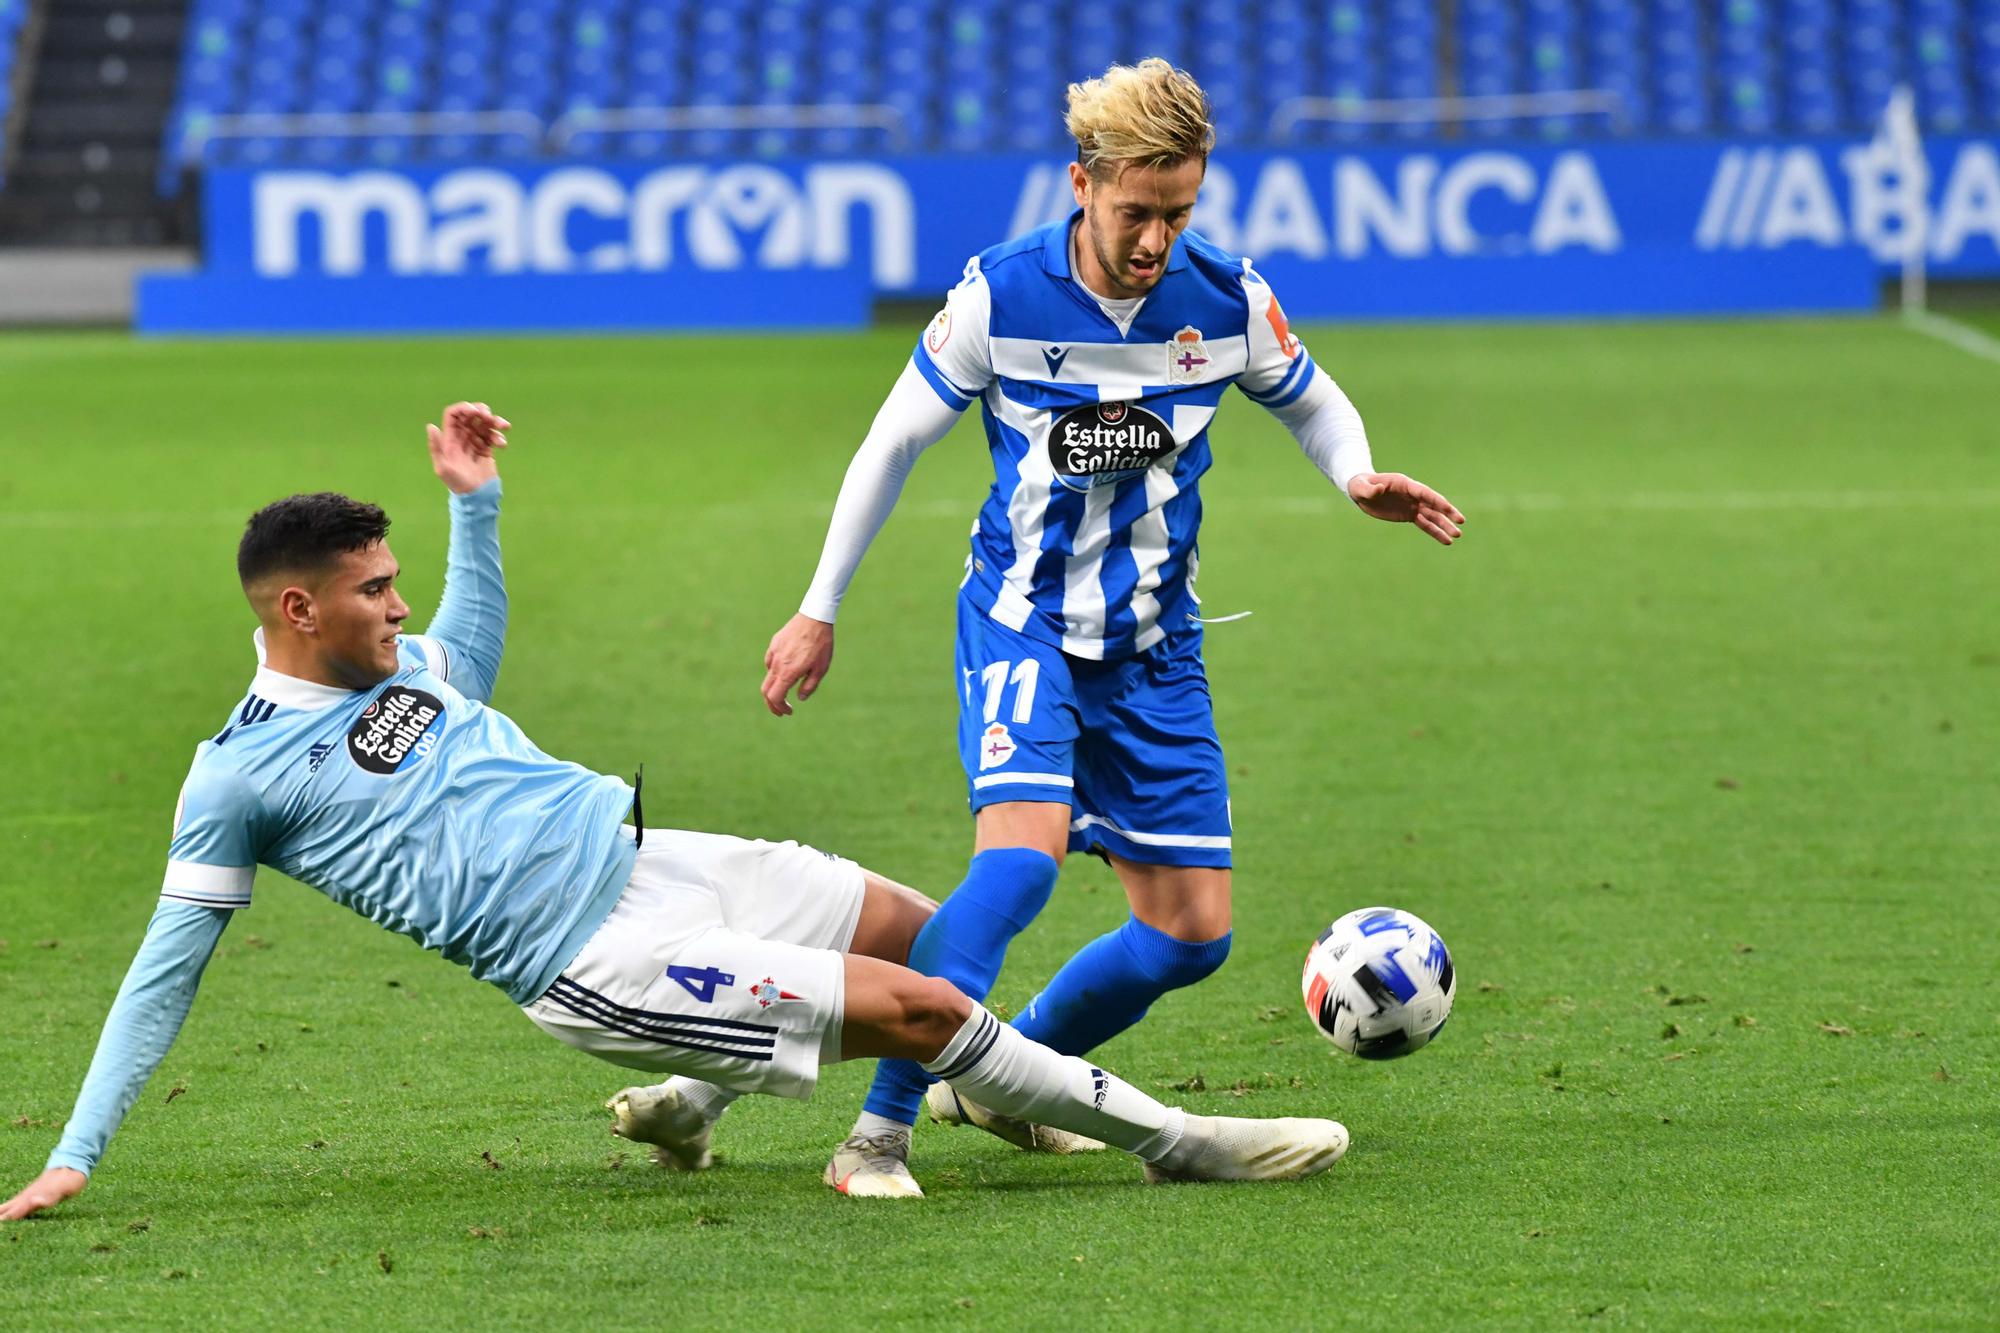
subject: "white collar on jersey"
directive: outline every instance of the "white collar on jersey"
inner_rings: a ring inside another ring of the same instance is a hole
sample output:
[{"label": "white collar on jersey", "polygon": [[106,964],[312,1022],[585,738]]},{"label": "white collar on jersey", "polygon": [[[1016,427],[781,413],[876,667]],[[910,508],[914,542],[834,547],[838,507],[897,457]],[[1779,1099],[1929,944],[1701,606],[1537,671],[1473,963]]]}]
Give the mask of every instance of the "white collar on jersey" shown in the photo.
[{"label": "white collar on jersey", "polygon": [[318,711],[351,698],[355,692],[283,674],[268,667],[264,632],[260,626],[252,636],[258,664],[251,688],[253,694],[279,706],[301,711]]}]

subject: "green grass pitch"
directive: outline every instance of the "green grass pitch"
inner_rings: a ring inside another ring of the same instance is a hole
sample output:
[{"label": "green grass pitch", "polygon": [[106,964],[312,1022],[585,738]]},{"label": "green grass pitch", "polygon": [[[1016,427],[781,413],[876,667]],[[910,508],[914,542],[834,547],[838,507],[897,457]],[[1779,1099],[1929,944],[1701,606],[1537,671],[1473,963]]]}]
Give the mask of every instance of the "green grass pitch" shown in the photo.
[{"label": "green grass pitch", "polygon": [[[625,1079],[539,1034],[492,989],[272,874],[226,936],[186,1029],[83,1196],[51,1218],[0,1228],[0,1324],[352,1327],[1279,1326],[1991,1327],[2000,1320],[2000,536],[2000,369],[1883,321],[1305,330],[1368,417],[1379,462],[1439,485],[1471,518],[1453,551],[1350,512],[1262,412],[1234,398],[1215,426],[1201,590],[1210,613],[1256,612],[1209,632],[1207,656],[1234,785],[1239,916],[1228,967],[1104,1049],[1107,1066],[1200,1112],[1338,1115],[1356,1144],[1331,1174],[1296,1186],[1147,1188],[1129,1159],[1037,1160],[967,1130],[919,1129],[920,1206],[861,1205],[826,1192],[817,1174],[858,1105],[868,1067],[831,1070],[813,1103],[742,1102],[718,1134],[723,1170],[668,1178],[606,1134],[599,1102]],[[439,588],[446,515],[420,430],[453,397],[487,398],[516,421],[503,526],[514,622],[496,701],[548,750],[612,772],[646,761],[656,823],[810,840],[941,895],[957,880],[971,839],[953,741],[952,608],[967,523],[991,476],[973,423],[928,455],[854,587],[825,692],[781,723],[756,700],[762,648],[803,591],[842,469],[911,340],[904,329],[848,338],[144,344],[106,335],[0,338],[5,737],[0,797],[0,1183],[9,1193],[42,1167],[155,897],[178,781],[251,672],[250,628],[230,564],[243,515],[289,491],[336,487],[386,504],[419,623]],[[1299,1012],[1298,960],[1333,915],[1378,901],[1413,909],[1443,931],[1460,969],[1456,1017],[1434,1047],[1373,1067],[1326,1047]],[[994,999],[1017,1007],[1074,947],[1123,918],[1115,880],[1081,859],[1011,957]]]}]

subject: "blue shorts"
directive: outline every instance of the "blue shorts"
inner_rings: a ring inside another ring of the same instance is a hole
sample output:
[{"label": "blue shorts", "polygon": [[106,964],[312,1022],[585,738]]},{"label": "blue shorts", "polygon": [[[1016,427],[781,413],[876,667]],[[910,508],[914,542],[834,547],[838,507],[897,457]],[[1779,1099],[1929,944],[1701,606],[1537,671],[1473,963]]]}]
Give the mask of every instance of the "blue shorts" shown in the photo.
[{"label": "blue shorts", "polygon": [[1144,864],[1227,867],[1231,865],[1231,825],[1226,772],[1201,655],[1201,626],[1191,623],[1144,653],[1112,662],[1083,659],[1000,624],[962,598],[958,603],[957,666],[961,697],[959,739],[972,810],[1008,801],[1067,803],[1071,808],[1070,851],[1105,851]]}]

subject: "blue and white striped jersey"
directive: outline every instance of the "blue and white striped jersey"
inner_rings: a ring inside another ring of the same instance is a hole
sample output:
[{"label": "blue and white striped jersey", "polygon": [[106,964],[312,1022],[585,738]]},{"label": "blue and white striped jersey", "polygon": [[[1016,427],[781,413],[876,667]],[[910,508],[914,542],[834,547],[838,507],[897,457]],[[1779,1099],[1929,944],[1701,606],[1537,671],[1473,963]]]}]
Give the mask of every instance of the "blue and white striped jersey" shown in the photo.
[{"label": "blue and white striped jersey", "polygon": [[1189,613],[1201,506],[1197,483],[1212,463],[1206,428],[1231,383],[1268,408],[1284,407],[1301,395],[1316,373],[1311,357],[1291,333],[1273,292],[1249,265],[1187,230],[1174,246],[1161,279],[1123,329],[1070,272],[1068,239],[1075,215],[975,256],[913,353],[913,363],[945,403],[960,411],[979,399],[996,476],[972,531],[966,592],[992,619],[1089,659],[1117,658],[1145,651]]}]

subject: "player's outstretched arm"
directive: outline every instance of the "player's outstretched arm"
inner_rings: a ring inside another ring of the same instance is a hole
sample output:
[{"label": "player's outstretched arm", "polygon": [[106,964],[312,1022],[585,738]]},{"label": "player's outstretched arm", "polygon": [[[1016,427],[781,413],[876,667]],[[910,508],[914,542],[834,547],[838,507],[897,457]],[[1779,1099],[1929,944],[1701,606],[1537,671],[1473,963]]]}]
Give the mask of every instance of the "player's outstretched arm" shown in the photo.
[{"label": "player's outstretched arm", "polygon": [[1288,404],[1267,408],[1293,434],[1304,454],[1364,512],[1386,521],[1411,523],[1440,543],[1449,547],[1460,535],[1465,516],[1441,494],[1404,474],[1375,472],[1366,432],[1358,411],[1332,378],[1315,367],[1299,395]]},{"label": "player's outstretched arm", "polygon": [[43,1174],[0,1208],[0,1222],[22,1219],[80,1193],[111,1137],[176,1038],[192,1003],[202,974],[232,912],[169,899],[160,903],[110,1012],[74,1110]]},{"label": "player's outstretched arm", "polygon": [[512,426],[483,403],[458,402],[445,410],[441,425],[427,427],[430,457],[434,471],[451,493],[451,528],[445,588],[439,607],[424,635],[445,645],[451,682],[468,697],[483,701],[491,697],[504,649],[508,607],[497,529],[500,491],[496,455],[507,443],[504,432]]},{"label": "player's outstretched arm", "polygon": [[764,658],[766,673],[760,690],[767,707],[776,717],[792,714],[788,693],[797,685],[801,702],[813,695],[830,668],[834,650],[834,621],[841,600],[865,552],[889,516],[919,455],[951,431],[963,408],[946,403],[913,364],[906,365],[849,466],[834,509],[819,565],[800,610],[773,636]]},{"label": "player's outstretched arm", "polygon": [[1364,512],[1386,521],[1411,523],[1446,547],[1459,537],[1465,516],[1441,494],[1404,474],[1376,472],[1363,419],[1341,387],[1316,364],[1296,337],[1268,285],[1246,266],[1244,292],[1249,307],[1247,367],[1237,386],[1284,423],[1309,459]]}]

